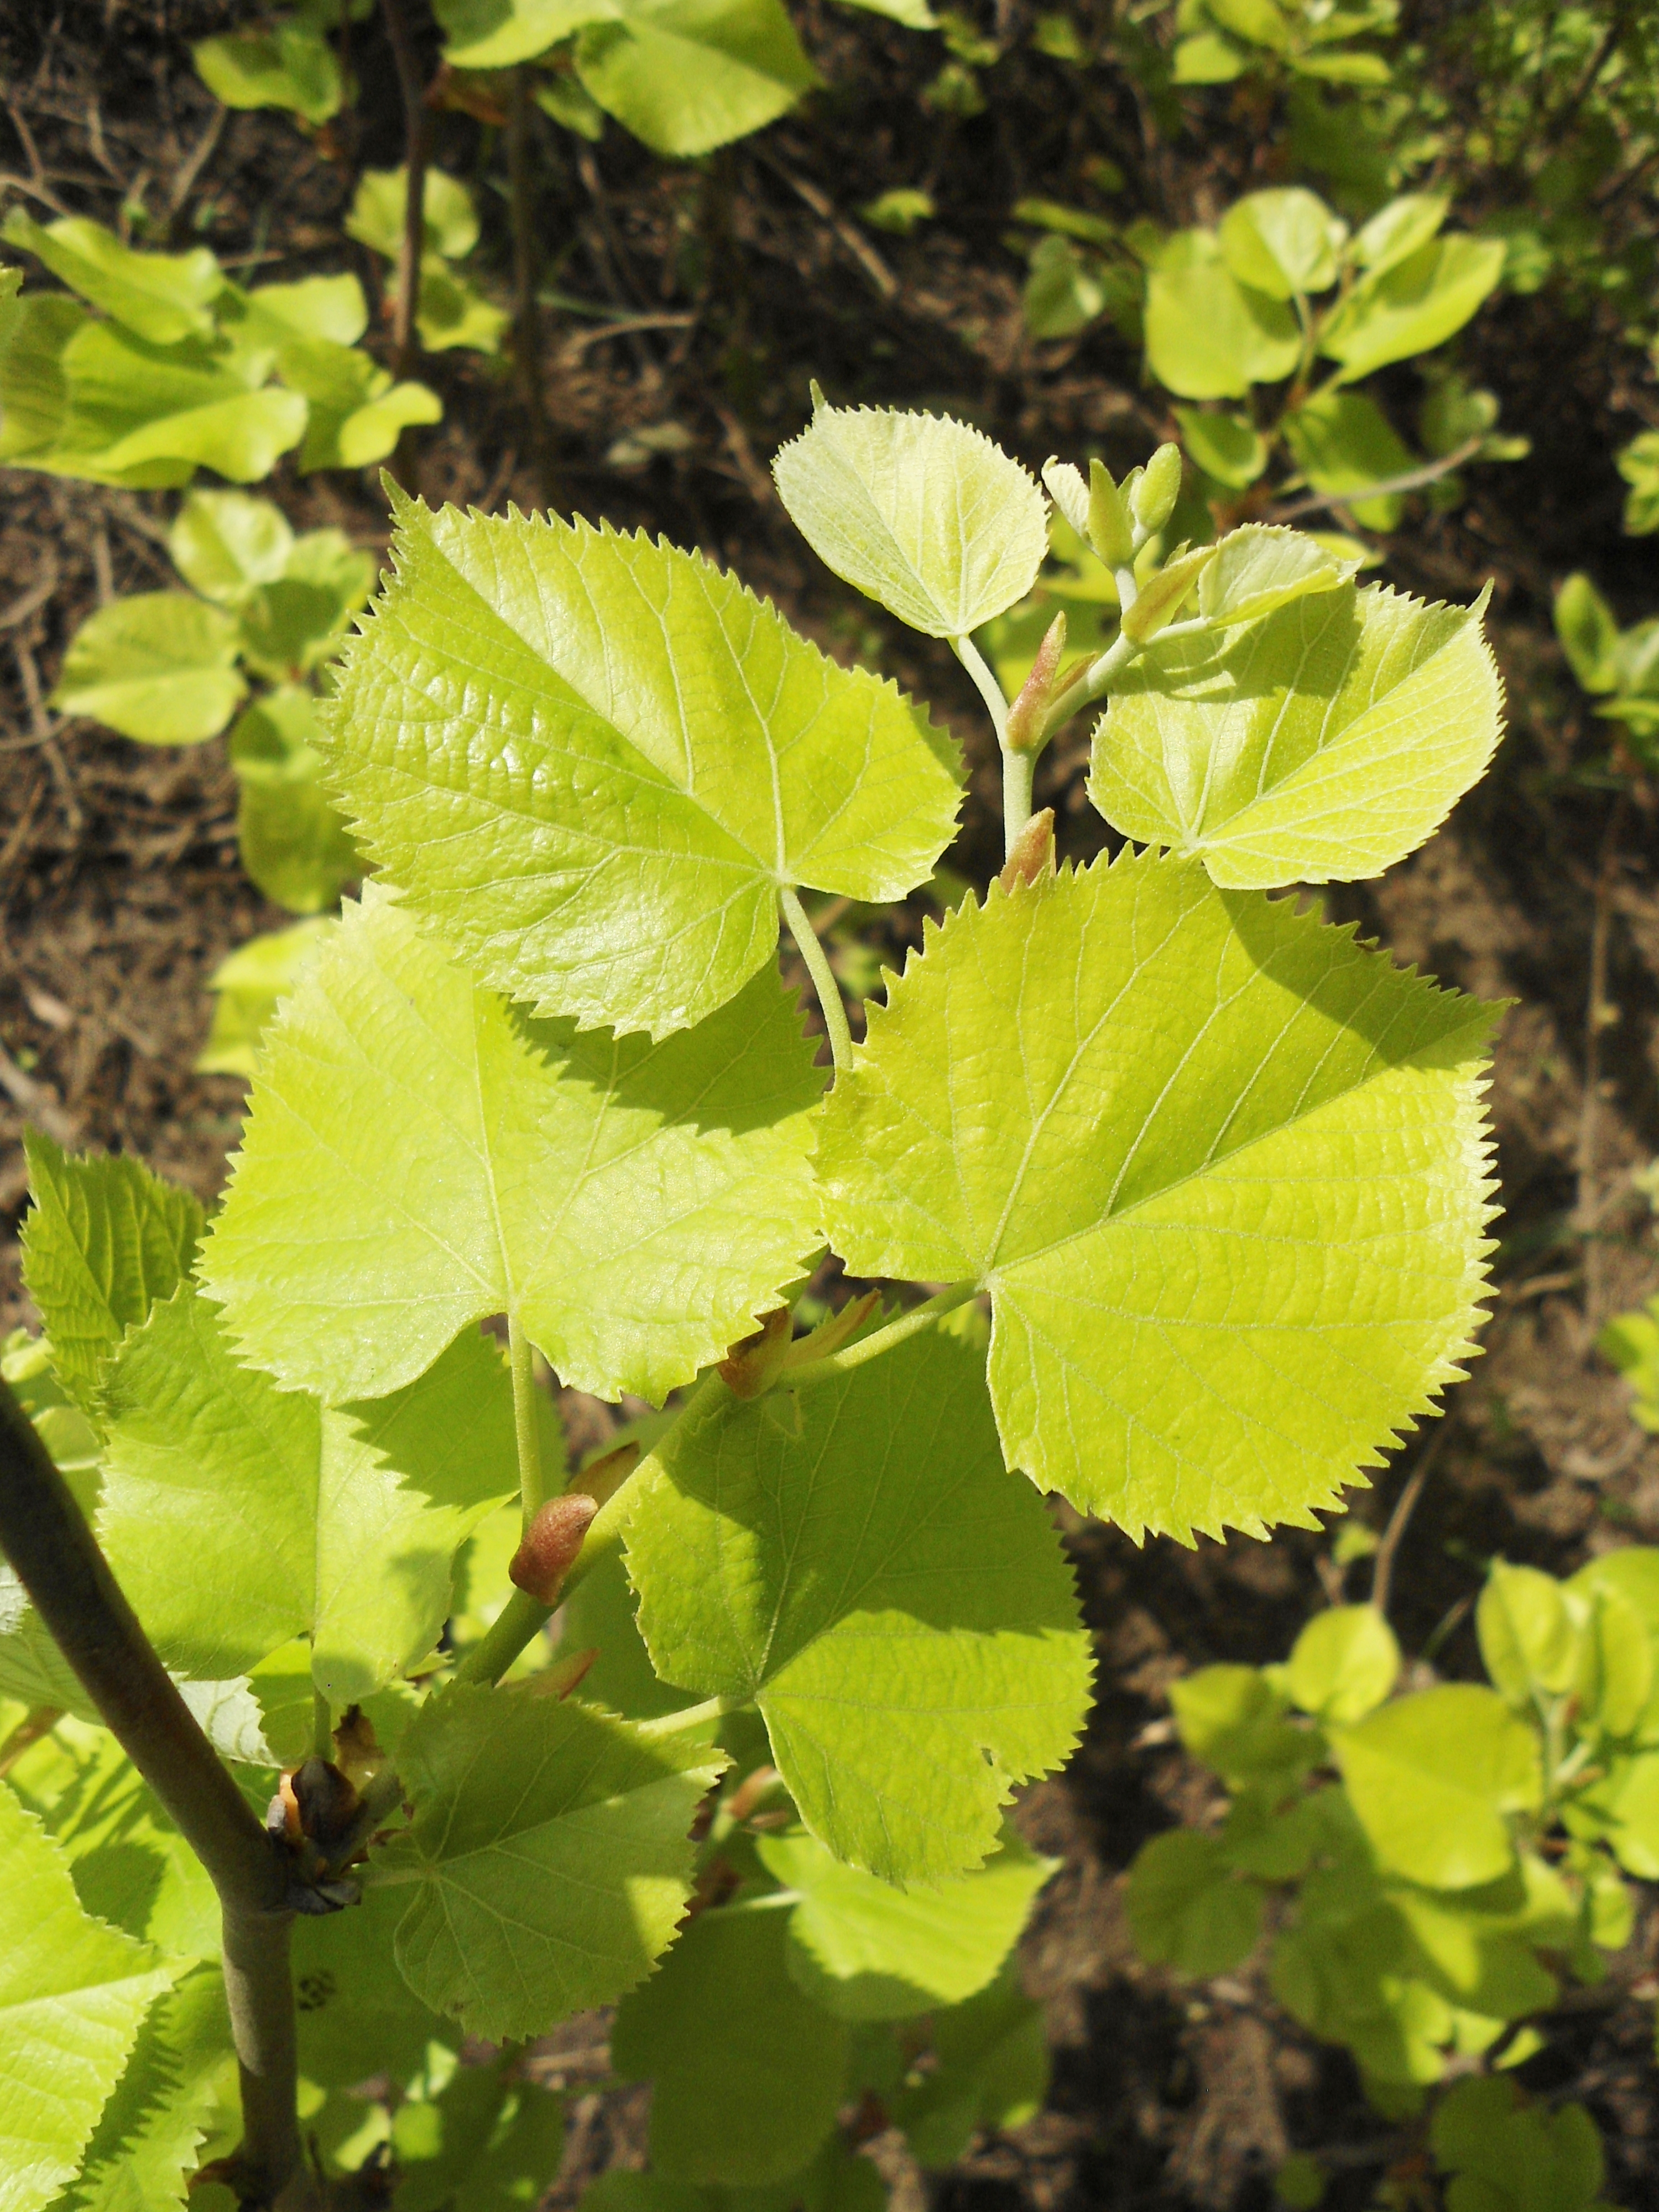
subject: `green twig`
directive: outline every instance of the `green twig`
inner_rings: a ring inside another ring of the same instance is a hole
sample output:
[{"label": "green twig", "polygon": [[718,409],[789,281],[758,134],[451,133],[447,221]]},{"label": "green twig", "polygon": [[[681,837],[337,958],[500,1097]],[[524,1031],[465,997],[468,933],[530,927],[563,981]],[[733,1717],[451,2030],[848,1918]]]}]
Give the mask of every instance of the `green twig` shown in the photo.
[{"label": "green twig", "polygon": [[971,637],[964,635],[951,640],[951,647],[975,684],[989,714],[1000,745],[1005,740],[1009,710],[1008,702],[994,674],[982,657]]},{"label": "green twig", "polygon": [[811,975],[819,1003],[837,1077],[847,1074],[851,1068],[853,1043],[840,988],[832,968],[797,892],[790,886],[779,887],[780,905],[787,924]]}]

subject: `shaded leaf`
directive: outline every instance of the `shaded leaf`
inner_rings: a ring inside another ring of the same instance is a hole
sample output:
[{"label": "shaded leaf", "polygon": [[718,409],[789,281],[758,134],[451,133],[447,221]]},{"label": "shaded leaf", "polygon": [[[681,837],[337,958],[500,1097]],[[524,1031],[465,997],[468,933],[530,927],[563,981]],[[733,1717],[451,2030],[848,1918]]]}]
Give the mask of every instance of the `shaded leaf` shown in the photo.
[{"label": "shaded leaf", "polygon": [[759,1705],[777,1765],[809,1830],[837,1856],[891,1881],[934,1883],[979,1865],[997,1844],[1000,1810],[1016,1784],[1060,1764],[1075,1741],[1086,1705],[1091,1665],[1067,1566],[1039,1501],[1004,1474],[977,1355],[963,1340],[933,1331],[801,1396],[799,1434],[774,1420],[769,1401],[739,1401],[723,1391],[689,1409],[641,1468],[627,1533],[629,1573],[641,1595],[639,1622],[658,1674],[669,1682]]},{"label": "shaded leaf", "polygon": [[724,1757],[695,1739],[664,1738],[577,1704],[538,1696],[531,1690],[459,1686],[428,1701],[399,1747],[399,1771],[415,1814],[411,1829],[379,1859],[380,1881],[417,1885],[396,1934],[397,1963],[415,1993],[434,2008],[454,2015],[469,2033],[495,2040],[541,2033],[573,2012],[613,2001],[640,1981],[672,1940],[689,1897],[692,1851],[687,1836],[695,1805],[721,1769]]},{"label": "shaded leaf", "polygon": [[205,1249],[205,1278],[242,1350],[286,1382],[332,1401],[377,1395],[413,1380],[470,1321],[514,1313],[565,1381],[611,1398],[629,1389],[659,1400],[749,1332],[818,1240],[805,1114],[821,1091],[794,1010],[772,975],[762,975],[701,1028],[659,1044],[520,1021],[418,933],[406,912],[372,885],[307,968],[269,1036],[230,1192]]}]

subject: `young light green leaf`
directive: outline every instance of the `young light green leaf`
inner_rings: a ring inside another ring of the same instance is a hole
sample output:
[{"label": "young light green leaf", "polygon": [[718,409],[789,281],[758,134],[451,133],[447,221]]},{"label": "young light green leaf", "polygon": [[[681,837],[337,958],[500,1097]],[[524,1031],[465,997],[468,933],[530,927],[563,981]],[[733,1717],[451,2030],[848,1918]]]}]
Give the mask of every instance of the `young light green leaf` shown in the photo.
[{"label": "young light green leaf", "polygon": [[206,1245],[205,1279],[240,1346],[286,1382],[329,1400],[377,1395],[414,1379],[468,1322],[502,1311],[517,1317],[564,1381],[612,1399],[629,1390],[659,1401],[749,1333],[818,1241],[807,1113],[822,1092],[794,1009],[773,975],[761,975],[708,1022],[663,1044],[520,1020],[418,933],[405,910],[372,885],[305,971],[270,1035],[229,1194]]},{"label": "young light green leaf", "polygon": [[1352,251],[1354,262],[1376,276],[1419,251],[1437,235],[1449,210],[1449,200],[1436,195],[1414,194],[1401,196],[1388,203],[1363,225],[1353,239]]},{"label": "young light green leaf", "polygon": [[230,615],[187,593],[162,592],[119,598],[89,617],[70,644],[52,702],[64,713],[87,716],[130,738],[157,745],[198,743],[223,729],[248,687],[235,664],[240,646],[236,625]]},{"label": "young light green leaf", "polygon": [[[479,223],[473,196],[463,181],[431,165],[422,177],[422,212],[423,254],[434,254],[444,260],[465,258],[478,242]],[[408,182],[406,167],[362,172],[343,228],[347,234],[395,263],[401,253]]]},{"label": "young light green leaf", "polygon": [[1393,529],[1403,509],[1403,494],[1385,494],[1371,498],[1358,497],[1368,487],[1411,471],[1417,462],[1375,403],[1364,395],[1348,391],[1326,391],[1286,413],[1279,426],[1296,462],[1316,490],[1345,495],[1358,521],[1368,528]]},{"label": "young light green leaf", "polygon": [[181,576],[198,592],[220,605],[240,606],[258,586],[273,581],[285,572],[294,544],[294,533],[280,509],[271,501],[234,491],[194,491],[183,501],[168,536],[168,551]]},{"label": "young light green leaf", "polygon": [[125,2072],[100,2117],[75,2179],[52,2204],[52,2212],[168,2212],[186,2203],[187,2179],[197,2168],[199,2150],[221,2108],[236,2100],[236,2067],[222,1978],[216,1966],[201,1966],[162,1996],[143,2024]]},{"label": "young light green leaf", "polygon": [[[512,319],[505,310],[494,305],[435,257],[429,257],[422,268],[419,284],[416,323],[421,343],[428,353],[465,348],[488,353],[496,352]],[[389,295],[395,301],[397,295],[394,285]]]},{"label": "young light green leaf", "polygon": [[1181,426],[1182,441],[1194,463],[1208,476],[1231,489],[1243,489],[1258,480],[1267,469],[1270,451],[1265,437],[1243,416],[1191,407],[1178,407],[1173,410]]},{"label": "young light green leaf", "polygon": [[458,1686],[428,1701],[403,1738],[398,1764],[414,1814],[412,1828],[379,1858],[380,1879],[417,1885],[397,1932],[398,1968],[422,2002],[457,2018],[469,2033],[496,2041],[543,2033],[570,2013],[613,2001],[642,1979],[672,1939],[689,1898],[692,1855],[688,1833],[695,1805],[720,1771],[724,1757],[695,1739],[664,1738],[588,1708],[521,1690]]},{"label": "young light green leaf", "polygon": [[339,65],[327,41],[304,22],[290,21],[276,23],[269,32],[252,31],[200,40],[191,48],[197,70],[210,91],[227,106],[240,110],[275,108],[294,113],[318,126],[339,112],[344,90]]},{"label": "young light green leaf", "polygon": [[367,326],[367,307],[356,279],[350,276],[265,287],[237,297],[250,341],[273,348],[282,380],[307,402],[304,438],[298,458],[301,471],[368,465],[391,453],[403,426],[440,421],[442,402],[427,386],[413,382],[393,383],[391,374],[355,345]]},{"label": "young light green leaf", "polygon": [[257,481],[269,475],[279,456],[299,442],[305,431],[308,408],[299,392],[265,386],[272,361],[268,351],[228,355],[195,340],[165,348],[150,344],[115,324],[83,320],[63,344],[58,360],[61,399],[50,441],[17,456],[32,468],[137,489],[187,484],[198,466],[208,466],[235,483]]},{"label": "young light green leaf", "polygon": [[735,581],[696,556],[606,529],[404,507],[397,543],[398,571],[348,656],[330,722],[331,768],[365,849],[486,982],[549,1013],[662,1036],[713,1012],[772,958],[780,887],[796,884],[884,902],[925,880],[953,833],[958,793],[947,744],[890,684],[830,661]]},{"label": "young light green leaf", "polygon": [[435,0],[434,12],[446,34],[446,59],[454,67],[469,70],[502,69],[534,58],[589,21],[607,20],[617,13],[617,0]]},{"label": "young light green leaf", "polygon": [[80,1905],[64,1857],[9,1789],[0,1784],[0,2212],[40,2212],[76,2173],[106,2102],[120,2078],[144,2017],[177,1972],[151,1948],[89,1917]]},{"label": "young light green leaf", "polygon": [[780,495],[796,526],[830,569],[925,635],[964,637],[1025,596],[1035,581],[1048,545],[1042,495],[1025,471],[981,432],[951,418],[884,410],[835,408],[818,399],[808,429],[777,454],[773,469]]},{"label": "young light green leaf", "polygon": [[1171,1684],[1169,1695],[1182,1742],[1191,1755],[1213,1769],[1236,1791],[1258,1785],[1279,1797],[1323,1756],[1322,1738],[1289,1719],[1287,1692],[1265,1671],[1234,1663],[1204,1667]]},{"label": "young light green leaf", "polygon": [[1374,1606],[1336,1606],[1314,1616],[1299,1634],[1287,1664],[1287,1686],[1293,1703],[1329,1727],[1356,1722],[1383,1702],[1392,1692],[1401,1670],[1401,1653],[1392,1629]]},{"label": "young light green leaf", "polygon": [[269,693],[243,712],[231,732],[228,751],[240,788],[238,836],[242,866],[264,896],[294,913],[315,915],[334,906],[344,884],[362,873],[362,864],[343,820],[323,793],[313,694],[295,685]]},{"label": "young light green leaf", "polygon": [[808,1828],[838,1858],[893,1882],[938,1883],[981,1864],[997,1843],[1000,1811],[1015,1784],[1060,1765],[1075,1741],[1086,1705],[1091,1667],[1067,1565],[1037,1499],[1004,1474],[983,1383],[982,1358],[959,1339],[931,1332],[800,1397],[800,1433],[788,1434],[763,1400],[743,1402],[723,1392],[689,1410],[641,1468],[626,1538],[641,1630],[659,1676],[679,1686],[757,1703],[777,1765]]},{"label": "young light green leaf", "polygon": [[1121,619],[1122,634],[1138,643],[1145,643],[1176,618],[1219,550],[1214,544],[1194,548],[1152,574]]},{"label": "young light green leaf", "polygon": [[1391,362],[1412,357],[1436,348],[1470,320],[1500,281],[1506,256],[1504,240],[1456,234],[1433,240],[1367,276],[1348,295],[1320,331],[1320,350],[1341,363],[1340,382],[1351,383]]},{"label": "young light green leaf", "polygon": [[1540,1571],[1494,1559],[1476,1607],[1476,1625],[1482,1659],[1490,1680],[1511,1705],[1529,1711],[1537,1692],[1559,1694],[1571,1684],[1579,1660],[1580,1636],[1559,1582]]},{"label": "young light green leaf", "polygon": [[1540,1803],[1543,1784],[1536,1732],[1510,1712],[1495,1692],[1477,1685],[1454,1682],[1389,1704],[1332,1735],[1335,1757],[1355,1813],[1382,1863],[1433,1888],[1462,1888],[1497,1880],[1513,1868],[1516,1855],[1505,1815],[1531,1811]]},{"label": "young light green leaf", "polygon": [[1261,888],[1374,877],[1420,845],[1487,767],[1502,731],[1502,688],[1482,629],[1485,597],[1472,608],[1428,605],[1376,586],[1358,590],[1336,573],[1328,587],[1304,595],[1240,634],[1188,636],[1154,650],[1128,669],[1097,732],[1089,793],[1098,810],[1126,836],[1200,858],[1213,881],[1226,888]]},{"label": "young light green leaf", "polygon": [[1253,384],[1272,382],[1291,374],[1301,352],[1299,328],[1290,306],[1238,281],[1224,259],[1221,244],[1212,233],[1200,229],[1180,232],[1168,242],[1147,279],[1146,337],[1147,362],[1154,375],[1170,391],[1185,398],[1243,398]]},{"label": "young light green leaf", "polygon": [[659,155],[691,158],[764,127],[823,82],[802,48],[781,0],[617,0],[603,12],[616,21],[590,21],[579,35],[575,58],[580,83],[599,106]]},{"label": "young light green leaf", "polygon": [[165,1662],[192,1677],[217,1680],[243,1672],[297,1634],[310,1632],[316,1686],[337,1705],[362,1699],[433,1648],[450,1607],[452,1559],[472,1527],[517,1486],[510,1392],[500,1351],[473,1331],[462,1334],[426,1373],[402,1391],[360,1407],[327,1410],[234,1361],[214,1310],[187,1287],[155,1308],[143,1328],[129,1338],[106,1382],[109,1438],[99,1534],[118,1577]]},{"label": "young light green leaf", "polygon": [[1554,627],[1573,673],[1582,686],[1592,693],[1607,693],[1618,689],[1619,624],[1612,609],[1588,576],[1581,573],[1569,576],[1558,591],[1554,605]]},{"label": "young light green leaf", "polygon": [[33,1204],[22,1232],[24,1282],[50,1336],[55,1371],[83,1413],[96,1419],[101,1366],[128,1330],[143,1323],[155,1302],[170,1297],[191,1269],[204,1226],[202,1209],[191,1194],[162,1182],[131,1156],[70,1156],[42,1133],[30,1130],[24,1138]]},{"label": "young light green leaf", "polygon": [[826,1104],[819,1137],[820,1176],[833,1246],[856,1275],[983,1285],[992,1294],[991,1389],[1006,1462],[1137,1534],[1308,1524],[1456,1374],[1477,1321],[1487,1190],[1479,1092],[1489,1012],[1422,982],[1285,902],[1218,893],[1191,863],[1127,854],[957,908],[872,1013],[867,1042]]},{"label": "young light green leaf", "polygon": [[1240,283],[1279,301],[1323,291],[1336,283],[1342,249],[1348,237],[1347,225],[1314,193],[1300,187],[1268,189],[1247,195],[1231,208],[1220,224],[1218,236],[1227,265]]},{"label": "young light green leaf", "polygon": [[1203,568],[1199,580],[1199,612],[1217,628],[1254,621],[1296,599],[1334,590],[1352,578],[1358,562],[1341,562],[1307,533],[1270,525],[1247,525],[1222,538],[1211,562]]},{"label": "young light green leaf", "polygon": [[285,994],[291,991],[307,961],[334,925],[330,919],[319,915],[285,930],[264,933],[249,940],[224,958],[209,979],[208,988],[215,995],[215,1011],[207,1042],[193,1064],[197,1073],[226,1073],[251,1078],[256,1067],[258,1043]]},{"label": "young light green leaf", "polygon": [[782,2180],[805,2165],[834,2125],[848,2051],[848,2027],[804,1996],[786,1966],[790,1915],[763,1905],[704,1912],[692,1922],[654,1976],[619,2007],[611,2041],[612,2063],[622,2078],[654,2081],[649,2142],[653,2168],[670,2180],[753,2187]]},{"label": "young light green leaf", "polygon": [[1131,1931],[1140,1954],[1154,1964],[1168,1964],[1186,1978],[1202,1978],[1230,1971],[1247,1957],[1260,1935],[1262,1917],[1261,1893],[1255,1885],[1237,1880],[1218,1838],[1180,1828],[1165,1832],[1142,1846],[1133,1863],[1125,1897]]},{"label": "young light green leaf", "polygon": [[1012,1829],[1005,1831],[1002,1848],[977,1872],[934,1890],[904,1892],[837,1860],[805,1832],[763,1838],[757,1848],[768,1872],[801,1898],[789,1918],[788,1972],[808,1996],[839,2018],[853,2021],[901,2020],[968,1998],[992,1981],[1020,1935],[1037,1893],[1060,1863],[1034,1855]]},{"label": "young light green leaf", "polygon": [[216,256],[204,246],[181,255],[138,252],[123,245],[112,232],[83,217],[65,217],[43,228],[15,208],[0,232],[7,243],[33,253],[74,292],[100,307],[141,339],[161,347],[213,334],[211,304],[225,283]]}]

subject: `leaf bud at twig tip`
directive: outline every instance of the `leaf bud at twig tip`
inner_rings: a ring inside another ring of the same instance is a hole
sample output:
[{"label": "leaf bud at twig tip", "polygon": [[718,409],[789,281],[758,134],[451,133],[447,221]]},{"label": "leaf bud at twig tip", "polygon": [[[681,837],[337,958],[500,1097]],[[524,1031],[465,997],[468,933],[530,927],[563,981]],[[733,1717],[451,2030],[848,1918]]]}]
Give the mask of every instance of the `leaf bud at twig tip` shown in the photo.
[{"label": "leaf bud at twig tip", "polygon": [[1091,464],[1088,536],[1096,553],[1109,568],[1117,568],[1133,557],[1133,538],[1130,520],[1109,469],[1097,458]]},{"label": "leaf bud at twig tip", "polygon": [[562,1700],[574,1692],[600,1656],[599,1647],[589,1647],[556,1658],[549,1667],[512,1686],[523,1695]]},{"label": "leaf bud at twig tip", "polygon": [[1178,445],[1165,442],[1158,448],[1147,464],[1132,494],[1134,519],[1147,534],[1155,533],[1167,523],[1179,497],[1182,481],[1182,457]]},{"label": "leaf bud at twig tip", "polygon": [[722,1381],[738,1399],[757,1399],[770,1389],[787,1355],[793,1336],[793,1315],[788,1308],[776,1308],[767,1315],[757,1332],[732,1346],[717,1370]]},{"label": "leaf bud at twig tip", "polygon": [[1045,808],[1032,815],[1021,830],[1000,875],[999,880],[1005,891],[1035,884],[1042,875],[1052,873],[1054,866],[1054,809]]},{"label": "leaf bud at twig tip", "polygon": [[1040,645],[1034,664],[1010,709],[1003,739],[1006,749],[1013,752],[1036,749],[1042,741],[1044,724],[1066,641],[1066,617],[1063,610],[1055,616]]},{"label": "leaf bud at twig tip", "polygon": [[545,1502],[538,1510],[510,1564],[507,1575],[514,1586],[547,1607],[552,1607],[599,1509],[597,1502],[585,1492],[570,1492]]},{"label": "leaf bud at twig tip", "polygon": [[642,1455],[642,1447],[637,1439],[631,1439],[592,1461],[568,1484],[566,1495],[582,1493],[592,1498],[597,1507],[605,1505],[632,1473]]}]

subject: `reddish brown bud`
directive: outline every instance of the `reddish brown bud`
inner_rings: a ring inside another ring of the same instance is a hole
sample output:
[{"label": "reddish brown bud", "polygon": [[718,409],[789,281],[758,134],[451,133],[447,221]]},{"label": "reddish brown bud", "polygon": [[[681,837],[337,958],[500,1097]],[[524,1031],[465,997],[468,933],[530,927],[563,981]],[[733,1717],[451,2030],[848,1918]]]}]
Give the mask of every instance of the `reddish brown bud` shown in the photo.
[{"label": "reddish brown bud", "polygon": [[574,1692],[600,1655],[598,1647],[591,1647],[561,1657],[546,1668],[532,1674],[512,1685],[514,1690],[526,1696],[550,1698],[561,1701]]},{"label": "reddish brown bud", "polygon": [[1042,875],[1052,873],[1054,866],[1054,811],[1047,807],[1032,815],[1020,832],[998,878],[1005,891],[1035,884]]},{"label": "reddish brown bud", "polygon": [[1036,750],[1042,743],[1043,727],[1066,644],[1067,618],[1063,610],[1055,616],[1042,641],[1030,672],[1010,709],[1004,735],[1005,746],[1011,751]]},{"label": "reddish brown bud", "polygon": [[599,1507],[594,1498],[584,1492],[570,1492],[544,1503],[537,1512],[509,1565],[508,1575],[514,1586],[551,1608]]},{"label": "reddish brown bud", "polygon": [[793,1316],[787,1308],[779,1308],[766,1315],[758,1331],[731,1347],[726,1358],[719,1364],[718,1373],[734,1395],[742,1400],[759,1397],[772,1387],[789,1351],[793,1335]]}]

